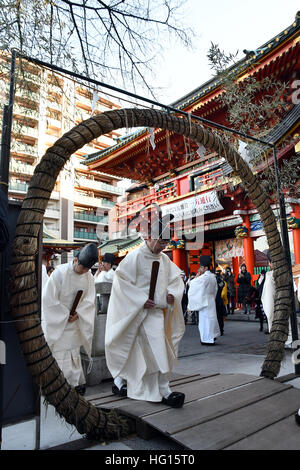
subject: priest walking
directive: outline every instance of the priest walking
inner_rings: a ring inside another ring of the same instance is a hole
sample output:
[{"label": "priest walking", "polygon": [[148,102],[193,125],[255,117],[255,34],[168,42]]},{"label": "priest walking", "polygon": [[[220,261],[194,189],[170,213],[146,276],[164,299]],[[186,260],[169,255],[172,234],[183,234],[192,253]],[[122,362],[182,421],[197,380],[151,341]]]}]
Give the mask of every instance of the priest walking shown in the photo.
[{"label": "priest walking", "polygon": [[199,311],[199,321],[198,325],[200,336],[201,344],[206,345],[214,345],[216,337],[220,336],[220,331],[217,318],[216,307],[216,297],[218,290],[218,284],[215,275],[209,270],[211,261],[209,256],[200,256],[200,267],[196,277],[190,282],[190,286],[188,294],[189,299],[188,310],[195,310]]},{"label": "priest walking", "polygon": [[95,244],[89,242],[79,253],[72,262],[59,265],[50,276],[42,293],[42,323],[46,339],[53,354],[67,381],[76,388],[79,393],[84,394],[85,390],[85,379],[81,364],[80,347],[83,346],[86,352],[90,357],[94,326],[95,312],[95,290],[94,279],[89,269],[98,261],[98,251]]},{"label": "priest walking", "polygon": [[[153,402],[160,402],[173,407],[181,407],[184,402],[184,394],[176,392],[171,392],[169,385],[169,375],[176,359],[179,342],[184,333],[185,327],[181,304],[184,287],[180,269],[162,251],[168,244],[171,238],[168,223],[173,216],[161,217],[153,224],[145,242],[141,247],[130,252],[121,262],[115,272],[108,310],[106,328],[105,345],[107,365],[114,379],[113,393],[138,400],[145,400]],[[158,274],[153,267],[153,262],[158,262]],[[150,284],[155,290],[154,295],[150,294]]]},{"label": "priest walking", "polygon": [[96,273],[94,277],[95,284],[102,282],[108,282],[112,283],[115,272],[112,268],[115,262],[115,257],[113,254],[109,253],[105,253],[102,260],[102,270],[99,269]]}]

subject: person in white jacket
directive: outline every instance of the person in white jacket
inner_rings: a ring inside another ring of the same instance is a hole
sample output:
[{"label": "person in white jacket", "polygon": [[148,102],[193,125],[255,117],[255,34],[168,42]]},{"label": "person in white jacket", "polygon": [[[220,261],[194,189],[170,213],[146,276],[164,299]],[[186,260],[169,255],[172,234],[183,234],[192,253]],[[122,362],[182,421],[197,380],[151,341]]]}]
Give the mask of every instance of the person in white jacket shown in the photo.
[{"label": "person in white jacket", "polygon": [[[81,364],[80,349],[82,345],[90,358],[91,354],[91,347],[93,335],[95,314],[95,290],[94,279],[89,269],[98,261],[98,251],[95,244],[90,243],[82,249],[72,262],[60,265],[56,268],[48,280],[42,293],[42,324],[46,340],[59,366],[68,382],[77,389],[78,393],[85,394],[85,379]],[[79,302],[73,315],[69,315],[76,296],[79,290],[83,291]]]},{"label": "person in white jacket", "polygon": [[206,345],[214,345],[216,337],[220,336],[220,331],[217,318],[216,307],[216,296],[218,289],[217,281],[215,275],[210,270],[211,261],[209,256],[200,256],[200,267],[196,276],[190,283],[188,294],[189,303],[188,304],[188,309],[192,311],[199,311],[199,321],[198,325],[201,344]]}]

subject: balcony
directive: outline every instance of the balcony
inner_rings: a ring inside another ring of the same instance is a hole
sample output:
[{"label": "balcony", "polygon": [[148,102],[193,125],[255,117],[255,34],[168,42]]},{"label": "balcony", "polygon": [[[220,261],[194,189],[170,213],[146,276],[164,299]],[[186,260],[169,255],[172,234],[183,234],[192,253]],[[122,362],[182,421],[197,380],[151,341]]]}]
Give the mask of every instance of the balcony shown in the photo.
[{"label": "balcony", "polygon": [[38,138],[38,129],[20,124],[16,122],[14,122],[12,126],[12,131],[14,134],[27,136],[32,137],[36,139]]},{"label": "balcony", "polygon": [[60,198],[60,193],[58,191],[54,190],[54,192],[53,190],[50,196],[50,199],[59,200]]},{"label": "balcony", "polygon": [[57,111],[61,111],[62,109],[62,104],[56,101],[52,101],[48,99],[47,98],[46,104],[47,108],[53,109]]},{"label": "balcony", "polygon": [[22,193],[27,193],[28,187],[28,183],[10,182],[9,183],[9,191],[13,192]]},{"label": "balcony", "polygon": [[17,88],[15,93],[17,97],[18,96],[28,99],[29,99],[32,101],[39,102],[40,98],[40,93],[29,91],[28,89],[19,87]]},{"label": "balcony", "polygon": [[15,103],[13,109],[14,114],[20,115],[28,118],[28,117],[32,119],[39,120],[39,111],[34,109],[28,108],[17,103]]},{"label": "balcony", "polygon": [[44,217],[45,218],[60,219],[60,211],[57,209],[53,209],[47,208],[45,212]]},{"label": "balcony", "polygon": [[84,178],[82,178],[82,177],[78,179],[79,186],[84,188],[88,188],[94,190],[103,191],[118,195],[123,195],[124,193],[124,189],[105,183],[90,179]]},{"label": "balcony", "polygon": [[62,124],[60,120],[55,119],[51,117],[47,117],[47,127],[58,129],[60,129],[62,128]]},{"label": "balcony", "polygon": [[60,231],[59,229],[55,228],[53,228],[49,227],[49,232],[57,238],[60,239],[61,236]]},{"label": "balcony", "polygon": [[104,198],[102,198],[102,206],[106,207],[111,208],[115,206],[115,202],[108,200]]},{"label": "balcony", "polygon": [[80,194],[75,192],[74,195],[74,202],[80,204],[82,204],[86,206],[96,207],[111,208],[115,205],[115,203],[104,198],[97,198],[86,195]]},{"label": "balcony", "polygon": [[45,144],[51,146],[59,139],[59,137],[46,133],[44,137],[45,139]]},{"label": "balcony", "polygon": [[48,85],[48,89],[52,92],[58,94],[62,94],[63,92],[63,84],[61,87],[59,84],[55,84],[49,83],[46,85]]},{"label": "balcony", "polygon": [[30,156],[34,158],[37,158],[37,147],[32,145],[26,144],[20,142],[14,141],[12,141],[11,148],[11,152],[27,156]]},{"label": "balcony", "polygon": [[96,232],[87,232],[76,230],[74,230],[74,239],[91,240],[97,240],[97,236]]},{"label": "balcony", "polygon": [[77,103],[81,103],[87,106],[91,109],[92,101],[92,99],[90,99],[82,95],[76,93],[75,99]]},{"label": "balcony", "polygon": [[92,214],[91,214],[84,212],[74,212],[74,220],[77,220],[89,222],[100,223],[106,225],[108,224],[108,217],[106,216],[99,216]]},{"label": "balcony", "polygon": [[11,158],[9,166],[9,171],[13,173],[28,175],[33,175],[34,170],[34,166],[16,161],[15,159]]}]

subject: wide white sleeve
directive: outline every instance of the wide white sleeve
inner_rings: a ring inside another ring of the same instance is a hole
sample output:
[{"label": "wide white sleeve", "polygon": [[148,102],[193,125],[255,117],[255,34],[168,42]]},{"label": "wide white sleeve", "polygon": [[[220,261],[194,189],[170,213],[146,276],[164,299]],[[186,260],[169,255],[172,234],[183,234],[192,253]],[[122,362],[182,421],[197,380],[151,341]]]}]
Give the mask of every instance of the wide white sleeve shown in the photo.
[{"label": "wide white sleeve", "polygon": [[90,357],[93,336],[94,326],[96,311],[95,303],[96,295],[94,279],[92,275],[88,272],[88,287],[84,293],[76,309],[78,316],[78,324],[80,331],[82,339],[82,344],[84,347],[86,352]]},{"label": "wide white sleeve", "polygon": [[262,293],[261,298],[263,309],[266,315],[268,320],[269,330],[270,332],[274,314],[274,308],[275,288],[275,284],[274,280],[273,273],[272,271],[268,271],[266,274]]},{"label": "wide white sleeve", "polygon": [[206,293],[205,292],[205,279],[200,277],[191,280],[190,285],[188,292],[188,309],[191,311],[199,311],[200,309],[208,306],[208,302]]},{"label": "wide white sleeve", "polygon": [[143,307],[148,298],[148,294],[137,286],[137,265],[139,252],[132,251],[121,262],[115,272],[108,308],[105,337],[105,346],[107,365],[113,377],[115,377],[119,374],[126,362],[129,355],[139,327],[148,313]]},{"label": "wide white sleeve", "polygon": [[59,339],[63,332],[68,321],[70,310],[59,302],[60,294],[62,283],[62,276],[59,270],[57,268],[49,278],[42,292],[42,325],[46,339],[50,347]]}]

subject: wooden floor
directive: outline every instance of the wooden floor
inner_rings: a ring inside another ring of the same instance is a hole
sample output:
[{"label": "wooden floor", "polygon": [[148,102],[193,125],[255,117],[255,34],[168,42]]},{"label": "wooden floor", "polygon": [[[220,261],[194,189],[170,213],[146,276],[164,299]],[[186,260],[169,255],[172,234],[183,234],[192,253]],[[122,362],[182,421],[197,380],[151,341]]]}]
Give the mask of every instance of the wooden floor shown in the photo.
[{"label": "wooden floor", "polygon": [[244,374],[213,374],[209,375],[174,376],[170,383],[172,390],[185,393],[186,397],[184,406],[179,409],[173,409],[160,403],[153,403],[117,397],[108,392],[88,397],[89,401],[98,407],[118,409],[120,413],[136,419],[136,431],[139,436],[147,439],[159,431],[186,449],[199,450],[218,450],[222,449],[249,450],[267,449],[286,450],[300,450],[300,427],[296,425],[294,415],[300,406],[300,390],[281,382]]}]

